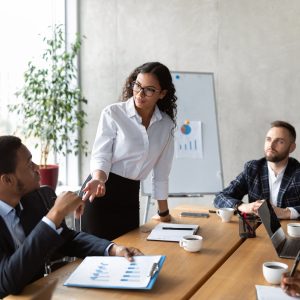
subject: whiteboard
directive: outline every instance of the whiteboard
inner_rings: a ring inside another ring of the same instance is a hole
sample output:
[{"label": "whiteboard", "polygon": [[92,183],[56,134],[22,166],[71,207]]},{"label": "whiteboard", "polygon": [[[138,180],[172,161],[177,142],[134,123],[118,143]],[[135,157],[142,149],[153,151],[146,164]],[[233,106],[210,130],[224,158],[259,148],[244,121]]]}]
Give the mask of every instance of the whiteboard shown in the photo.
[{"label": "whiteboard", "polygon": [[[172,167],[169,179],[169,196],[188,196],[208,194],[215,194],[223,189],[223,180],[220,151],[215,100],[214,78],[213,73],[171,72],[177,95],[177,127],[175,131],[175,153]],[[141,194],[150,196],[152,191],[151,174],[141,184]]]}]

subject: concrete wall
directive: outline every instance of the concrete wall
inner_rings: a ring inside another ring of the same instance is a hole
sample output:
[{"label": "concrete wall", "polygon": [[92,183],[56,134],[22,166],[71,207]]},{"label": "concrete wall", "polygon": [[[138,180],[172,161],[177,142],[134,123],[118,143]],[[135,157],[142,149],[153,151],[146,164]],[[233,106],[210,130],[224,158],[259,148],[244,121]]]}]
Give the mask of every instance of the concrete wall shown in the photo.
[{"label": "concrete wall", "polygon": [[[81,60],[82,82],[83,91],[89,102],[87,111],[89,123],[84,134],[92,146],[101,109],[108,104],[118,101],[122,86],[127,75],[137,66],[147,61],[160,61],[168,66],[171,70],[186,71],[213,72],[215,77],[218,116],[224,179],[225,186],[241,171],[245,161],[263,156],[264,137],[270,122],[276,119],[282,119],[291,122],[300,133],[300,65],[299,61],[300,45],[300,0],[153,0],[149,1],[133,0],[85,0],[80,2],[81,32],[87,37],[84,42]],[[89,171],[89,156],[82,160],[83,178]],[[300,160],[300,147],[293,155]]]}]

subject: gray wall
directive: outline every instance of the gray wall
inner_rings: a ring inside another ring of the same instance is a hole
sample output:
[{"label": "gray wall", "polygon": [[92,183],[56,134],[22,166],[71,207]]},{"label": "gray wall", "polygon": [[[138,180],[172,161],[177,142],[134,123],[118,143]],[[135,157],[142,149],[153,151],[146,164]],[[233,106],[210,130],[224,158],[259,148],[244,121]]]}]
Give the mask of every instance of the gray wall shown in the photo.
[{"label": "gray wall", "polygon": [[[215,76],[218,118],[224,178],[225,186],[241,171],[245,161],[263,156],[264,137],[270,122],[276,119],[287,120],[295,126],[300,136],[300,83],[300,65],[299,61],[300,45],[300,0],[153,0],[149,1],[133,0],[85,0],[80,2],[81,32],[87,37],[84,42],[81,60],[82,82],[83,91],[89,102],[87,111],[89,123],[84,132],[92,147],[100,112],[103,107],[110,103],[118,101],[125,78],[135,67],[147,61],[159,61],[167,65],[171,70],[186,71],[213,72]],[[89,157],[82,159],[83,177],[89,172]],[[300,159],[300,147],[293,153],[296,158]]]}]

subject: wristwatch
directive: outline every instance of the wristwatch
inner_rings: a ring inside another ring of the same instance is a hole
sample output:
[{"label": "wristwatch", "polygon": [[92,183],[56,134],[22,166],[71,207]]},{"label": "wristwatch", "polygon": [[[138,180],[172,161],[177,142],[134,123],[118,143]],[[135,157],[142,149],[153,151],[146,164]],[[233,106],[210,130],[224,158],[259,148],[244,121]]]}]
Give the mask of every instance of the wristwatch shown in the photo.
[{"label": "wristwatch", "polygon": [[169,209],[165,210],[167,211],[160,212],[158,209],[157,213],[160,217],[164,217],[169,215]]}]

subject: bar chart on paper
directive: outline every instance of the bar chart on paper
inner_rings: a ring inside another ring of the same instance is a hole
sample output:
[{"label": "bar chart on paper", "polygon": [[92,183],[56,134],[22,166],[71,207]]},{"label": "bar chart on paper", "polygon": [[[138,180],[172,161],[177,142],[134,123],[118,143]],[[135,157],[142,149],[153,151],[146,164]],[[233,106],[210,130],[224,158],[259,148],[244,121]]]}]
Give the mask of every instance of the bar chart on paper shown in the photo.
[{"label": "bar chart on paper", "polygon": [[135,256],[133,261],[130,262],[123,257],[100,257],[96,256],[90,257],[86,257],[77,268],[64,283],[65,286],[87,287],[94,288],[112,288],[135,289],[151,289],[156,279],[165,259],[165,256]]}]

